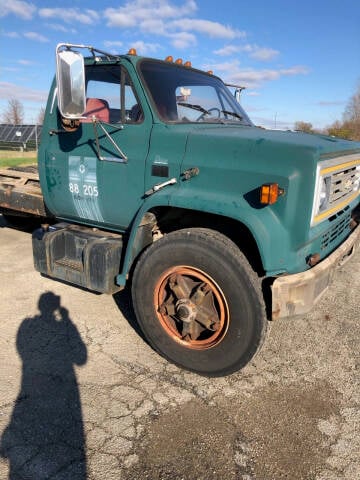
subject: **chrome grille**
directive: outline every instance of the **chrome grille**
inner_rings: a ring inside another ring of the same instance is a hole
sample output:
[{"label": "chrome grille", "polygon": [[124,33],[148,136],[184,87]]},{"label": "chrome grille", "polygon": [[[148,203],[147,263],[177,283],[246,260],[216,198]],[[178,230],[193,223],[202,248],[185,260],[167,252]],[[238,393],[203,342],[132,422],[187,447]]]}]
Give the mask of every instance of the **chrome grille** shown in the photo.
[{"label": "chrome grille", "polygon": [[337,238],[343,234],[345,230],[349,230],[350,223],[351,217],[350,211],[347,215],[343,216],[343,218],[339,221],[334,224],[331,229],[326,232],[322,237],[321,242],[321,250],[327,249],[327,248],[331,247],[332,242],[334,242]]},{"label": "chrome grille", "polygon": [[344,209],[360,195],[360,149],[357,153],[353,153],[323,160],[318,163],[314,195],[313,207],[311,217],[311,224],[312,226],[320,222],[331,218],[331,216]]},{"label": "chrome grille", "polygon": [[329,207],[335,205],[341,201],[354,192],[355,185],[357,178],[358,173],[355,165],[354,167],[331,174],[331,179],[330,190],[329,203]]}]

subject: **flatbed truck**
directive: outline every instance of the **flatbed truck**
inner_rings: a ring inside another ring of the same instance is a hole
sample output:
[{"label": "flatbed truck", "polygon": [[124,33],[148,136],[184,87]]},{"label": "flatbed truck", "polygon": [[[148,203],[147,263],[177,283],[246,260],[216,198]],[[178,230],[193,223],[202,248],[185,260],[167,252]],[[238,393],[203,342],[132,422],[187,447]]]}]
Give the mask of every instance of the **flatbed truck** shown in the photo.
[{"label": "flatbed truck", "polygon": [[56,49],[57,72],[49,93],[38,157],[38,173],[0,170],[0,209],[6,215],[35,215],[43,224],[32,233],[34,267],[43,274],[97,292],[112,294],[130,285],[136,318],[145,337],[153,348],[171,362],[202,375],[217,376],[229,374],[245,366],[260,349],[271,321],[308,312],[329,286],[338,266],[350,260],[359,243],[360,143],[320,135],[266,130],[255,126],[222,80],[212,73],[193,68],[190,63],[168,57],[165,61],[138,56],[133,49],[123,55],[110,54],[85,45],[59,44]]}]

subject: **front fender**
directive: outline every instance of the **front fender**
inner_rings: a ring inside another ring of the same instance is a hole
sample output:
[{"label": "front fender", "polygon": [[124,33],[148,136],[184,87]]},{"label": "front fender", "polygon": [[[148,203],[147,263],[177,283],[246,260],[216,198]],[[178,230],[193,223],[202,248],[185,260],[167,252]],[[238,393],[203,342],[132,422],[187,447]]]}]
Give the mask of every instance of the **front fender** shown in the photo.
[{"label": "front fender", "polygon": [[193,190],[183,191],[180,186],[169,185],[166,189],[157,192],[147,198],[134,219],[130,228],[126,251],[124,257],[121,273],[117,276],[116,283],[121,286],[125,285],[128,273],[134,259],[140,252],[143,247],[139,246],[137,240],[138,231],[146,214],[155,207],[171,207],[184,209],[189,211],[203,212],[233,219],[246,226],[253,236],[258,247],[264,268],[267,272],[272,271],[272,263],[268,261],[277,256],[280,267],[276,269],[276,273],[282,273],[281,265],[285,262],[283,253],[289,251],[289,240],[287,233],[279,219],[273,210],[265,208],[251,211],[239,198],[237,201],[225,194],[221,195],[217,194],[216,199],[195,194]]},{"label": "front fender", "polygon": [[241,224],[245,225],[253,237],[258,247],[264,269],[268,274],[281,273],[285,270],[286,259],[283,252],[290,252],[290,237],[275,209],[268,206],[261,208],[252,208],[244,197],[239,197],[235,198],[225,192],[205,195],[205,192],[197,192],[193,190],[181,191],[181,188],[178,193],[174,193],[171,197],[169,206],[213,214],[218,216],[230,218],[239,222],[239,232]]}]

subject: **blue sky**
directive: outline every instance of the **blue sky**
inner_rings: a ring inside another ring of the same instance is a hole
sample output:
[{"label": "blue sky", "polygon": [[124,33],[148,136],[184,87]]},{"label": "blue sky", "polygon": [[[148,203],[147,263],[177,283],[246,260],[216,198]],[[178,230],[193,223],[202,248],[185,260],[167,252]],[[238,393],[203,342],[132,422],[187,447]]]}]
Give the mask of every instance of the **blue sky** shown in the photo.
[{"label": "blue sky", "polygon": [[109,52],[126,53],[130,47],[136,47],[139,54],[164,59],[168,54],[191,61],[194,67],[212,70],[226,81],[246,86],[242,99],[243,106],[256,124],[271,128],[293,128],[295,121],[311,122],[315,128],[323,128],[341,118],[347,103],[360,83],[360,4],[359,0],[166,0],[63,0],[55,3],[49,0],[0,0],[0,117],[10,98],[16,98],[24,104],[26,122],[35,123],[41,107],[45,106],[48,89],[54,73],[54,53],[56,44],[60,42],[89,44]]}]

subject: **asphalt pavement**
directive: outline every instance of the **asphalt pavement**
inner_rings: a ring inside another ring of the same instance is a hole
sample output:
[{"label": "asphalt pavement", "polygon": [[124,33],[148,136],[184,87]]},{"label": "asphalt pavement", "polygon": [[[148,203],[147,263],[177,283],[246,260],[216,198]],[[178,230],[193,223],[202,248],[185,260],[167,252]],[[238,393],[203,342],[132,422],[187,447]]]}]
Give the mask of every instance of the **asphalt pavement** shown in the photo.
[{"label": "asphalt pavement", "polygon": [[311,313],[300,317],[273,322],[265,346],[251,364],[241,371],[228,377],[211,379],[184,371],[168,363],[150,348],[136,329],[129,294],[126,290],[114,296],[99,295],[43,277],[33,269],[30,233],[10,228],[0,215],[0,271],[1,291],[0,314],[0,479],[21,480],[275,480],[354,480],[360,477],[360,378],[359,369],[360,333],[359,316],[360,252],[339,270],[334,283]]}]

